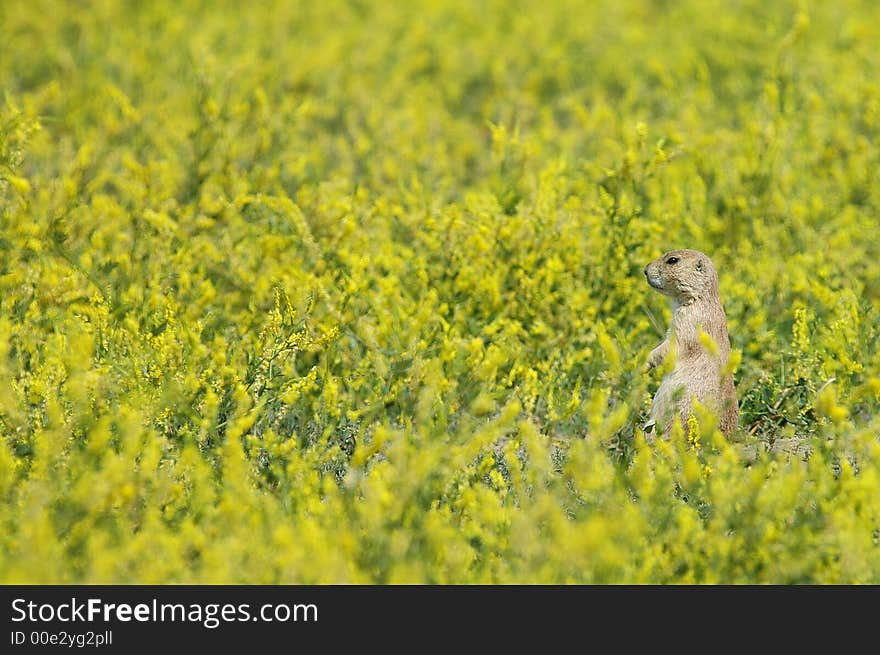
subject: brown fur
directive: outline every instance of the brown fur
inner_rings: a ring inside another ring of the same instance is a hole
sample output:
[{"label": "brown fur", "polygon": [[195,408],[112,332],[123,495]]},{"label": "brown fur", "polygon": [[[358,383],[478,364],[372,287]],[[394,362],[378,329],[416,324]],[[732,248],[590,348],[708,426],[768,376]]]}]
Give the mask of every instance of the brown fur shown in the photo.
[{"label": "brown fur", "polygon": [[[668,434],[676,413],[685,427],[692,407],[691,398],[719,413],[720,428],[725,435],[730,435],[736,427],[738,419],[738,407],[732,374],[722,377],[721,373],[729,358],[730,344],[725,313],[720,298],[717,272],[709,257],[699,251],[683,249],[670,251],[649,264],[644,271],[649,285],[671,299],[673,312],[672,321],[664,341],[648,355],[647,369],[661,364],[673,343],[675,356],[674,369],[663,379],[654,398],[648,425],[654,424],[658,432]],[[717,356],[704,349],[699,338],[699,327],[717,343]],[[679,259],[674,263],[668,263],[672,257]]]}]

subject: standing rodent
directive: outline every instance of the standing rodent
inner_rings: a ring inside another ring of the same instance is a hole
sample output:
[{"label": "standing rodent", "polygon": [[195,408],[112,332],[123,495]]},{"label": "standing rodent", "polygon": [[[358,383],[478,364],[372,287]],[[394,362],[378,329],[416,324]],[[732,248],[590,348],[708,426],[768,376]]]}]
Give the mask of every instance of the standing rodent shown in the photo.
[{"label": "standing rodent", "polygon": [[[657,433],[668,434],[677,412],[685,428],[692,405],[692,398],[718,412],[721,432],[729,436],[736,427],[738,419],[738,407],[732,374],[721,375],[729,359],[730,346],[726,317],[720,298],[717,271],[708,256],[701,252],[687,249],[671,250],[652,262],[644,270],[648,284],[671,299],[673,312],[672,321],[664,341],[649,354],[647,369],[657,366],[664,360],[670,348],[674,348],[674,369],[662,381],[653,400],[648,426],[654,423]],[[706,349],[700,338],[700,328],[718,345],[715,354]]]}]

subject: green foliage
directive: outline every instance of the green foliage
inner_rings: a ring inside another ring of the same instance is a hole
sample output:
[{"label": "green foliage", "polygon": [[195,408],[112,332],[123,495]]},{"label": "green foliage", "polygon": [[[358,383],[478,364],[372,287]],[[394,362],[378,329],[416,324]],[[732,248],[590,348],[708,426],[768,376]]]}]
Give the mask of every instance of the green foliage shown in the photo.
[{"label": "green foliage", "polygon": [[[501,583],[810,583],[880,582],[880,150],[880,8],[875,2],[653,2],[495,1],[214,3],[15,0],[0,3],[0,423],[0,582]],[[723,439],[705,413],[666,440],[647,445],[640,429],[659,378],[640,369],[669,321],[669,310],[643,280],[644,264],[675,246],[709,252],[717,266],[736,359],[742,425],[732,441]]]}]

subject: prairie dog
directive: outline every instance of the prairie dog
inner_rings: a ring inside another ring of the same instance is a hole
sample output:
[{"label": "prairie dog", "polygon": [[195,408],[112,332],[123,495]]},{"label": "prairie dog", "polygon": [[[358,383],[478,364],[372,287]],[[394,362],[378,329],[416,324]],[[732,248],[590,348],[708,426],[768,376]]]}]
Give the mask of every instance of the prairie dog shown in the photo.
[{"label": "prairie dog", "polygon": [[[669,251],[646,266],[644,272],[649,285],[671,299],[673,314],[665,340],[650,353],[646,366],[649,369],[661,364],[672,346],[675,354],[674,369],[662,381],[654,398],[647,427],[653,424],[658,433],[667,435],[677,414],[685,427],[694,399],[718,412],[720,431],[729,436],[736,427],[738,419],[738,407],[732,374],[721,375],[729,359],[730,345],[726,317],[720,298],[717,272],[710,258],[702,252],[687,249]],[[705,348],[699,337],[701,328],[717,345],[714,354]]]}]

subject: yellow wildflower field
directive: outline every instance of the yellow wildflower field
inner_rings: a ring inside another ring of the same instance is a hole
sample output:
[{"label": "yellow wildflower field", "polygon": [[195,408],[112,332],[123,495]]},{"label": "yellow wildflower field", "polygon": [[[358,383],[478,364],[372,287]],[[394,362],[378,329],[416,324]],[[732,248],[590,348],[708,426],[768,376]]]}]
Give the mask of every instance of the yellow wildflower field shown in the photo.
[{"label": "yellow wildflower field", "polygon": [[[260,2],[5,0],[0,7],[0,583],[880,583],[880,37],[880,6],[877,2],[562,0]],[[741,411],[738,432],[728,441],[705,412],[666,440],[647,445],[641,429],[663,372],[641,372],[647,355],[663,336],[671,311],[644,280],[644,265],[672,247],[708,252],[719,269]]]}]

